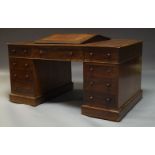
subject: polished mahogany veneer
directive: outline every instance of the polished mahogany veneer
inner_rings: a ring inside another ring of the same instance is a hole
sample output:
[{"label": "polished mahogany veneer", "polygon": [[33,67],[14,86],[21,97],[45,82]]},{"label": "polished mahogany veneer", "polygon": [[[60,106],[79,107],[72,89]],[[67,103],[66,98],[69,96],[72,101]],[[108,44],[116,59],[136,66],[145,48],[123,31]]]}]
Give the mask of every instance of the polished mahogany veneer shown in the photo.
[{"label": "polished mahogany veneer", "polygon": [[8,45],[10,68],[11,90],[10,99],[12,102],[26,104],[36,106],[51,98],[59,95],[73,89],[73,84],[71,74],[71,61],[78,61],[83,62],[84,96],[84,101],[82,105],[82,114],[89,116],[116,121],[120,121],[123,117],[142,97],[141,83],[142,45],[142,41],[123,39],[111,39],[102,35],[88,34],[55,34],[32,42],[16,43],[11,43]]}]

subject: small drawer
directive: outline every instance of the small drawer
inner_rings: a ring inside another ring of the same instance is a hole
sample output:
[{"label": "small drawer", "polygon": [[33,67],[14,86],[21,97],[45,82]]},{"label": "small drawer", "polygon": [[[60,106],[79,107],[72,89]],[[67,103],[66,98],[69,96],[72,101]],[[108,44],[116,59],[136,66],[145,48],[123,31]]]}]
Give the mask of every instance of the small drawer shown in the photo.
[{"label": "small drawer", "polygon": [[31,48],[29,48],[25,46],[9,46],[9,56],[22,57],[30,57],[31,55]]},{"label": "small drawer", "polygon": [[93,78],[114,78],[118,77],[118,67],[116,66],[105,64],[89,63],[85,62],[84,65],[84,79]]},{"label": "small drawer", "polygon": [[21,70],[16,70],[18,71],[11,70],[11,91],[12,93],[16,93],[18,94],[32,96],[34,93],[34,88],[33,84],[34,84],[32,76],[32,73]]},{"label": "small drawer", "polygon": [[95,93],[90,91],[86,91],[84,94],[84,101],[86,105],[87,103],[87,105],[96,107],[109,108],[116,109],[117,107],[116,96],[114,95],[102,93]]},{"label": "small drawer", "polygon": [[33,84],[34,84],[33,76],[31,71],[19,70],[20,69],[16,70],[12,69],[10,70],[11,76],[10,74],[11,80],[11,89],[12,93],[16,93],[18,94],[32,96],[30,95],[34,94],[34,88]]},{"label": "small drawer", "polygon": [[11,69],[10,72],[11,76],[10,74],[12,82],[28,83],[32,83],[33,81],[33,74],[32,76],[33,73],[31,71],[27,70],[19,70],[21,69],[17,70]]},{"label": "small drawer", "polygon": [[89,61],[94,62],[92,61],[97,62],[117,62],[118,60],[118,54],[117,49],[109,48],[111,49],[107,48],[108,49],[102,48],[97,48],[93,49],[95,48],[89,48],[91,49],[87,48],[85,53],[84,58],[85,61]]},{"label": "small drawer", "polygon": [[32,61],[28,59],[20,58],[16,58],[10,57],[9,61],[10,59],[10,69],[19,70],[17,69],[24,70],[32,70]]},{"label": "small drawer", "polygon": [[98,79],[90,78],[84,81],[84,90],[86,91],[90,91],[95,93],[96,92],[101,93],[105,93],[112,94],[116,95],[118,91],[117,90],[117,80],[115,79],[110,79],[106,78]]},{"label": "small drawer", "polygon": [[33,96],[34,92],[34,87],[32,83],[27,83],[29,82],[25,83],[21,82],[12,81],[11,86],[11,92],[14,93],[24,95]]},{"label": "small drawer", "polygon": [[82,60],[83,58],[83,52],[78,49],[63,48],[54,48],[56,47],[47,48],[39,47],[41,48],[36,47],[38,48],[34,48],[32,54],[33,52],[32,57],[35,58],[49,59],[52,60],[71,60],[69,61],[74,60]]}]

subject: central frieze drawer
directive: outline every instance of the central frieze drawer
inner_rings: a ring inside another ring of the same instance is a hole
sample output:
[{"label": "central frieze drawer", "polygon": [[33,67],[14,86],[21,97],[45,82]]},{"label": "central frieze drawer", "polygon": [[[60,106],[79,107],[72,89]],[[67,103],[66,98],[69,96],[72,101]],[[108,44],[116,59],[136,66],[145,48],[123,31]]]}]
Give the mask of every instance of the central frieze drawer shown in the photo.
[{"label": "central frieze drawer", "polygon": [[38,48],[34,48],[33,51],[32,57],[35,58],[49,59],[52,60],[83,60],[83,53],[80,49],[72,48],[73,49],[67,48],[53,48],[55,47],[45,48],[42,47]]}]

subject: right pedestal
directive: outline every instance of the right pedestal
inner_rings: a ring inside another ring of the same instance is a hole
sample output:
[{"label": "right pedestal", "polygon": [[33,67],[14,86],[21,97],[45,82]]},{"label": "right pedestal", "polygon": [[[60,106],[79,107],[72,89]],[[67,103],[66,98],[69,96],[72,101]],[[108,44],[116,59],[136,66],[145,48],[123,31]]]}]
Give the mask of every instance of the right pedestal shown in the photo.
[{"label": "right pedestal", "polygon": [[113,121],[120,121],[131,108],[142,98],[141,81],[141,57],[138,57],[120,64],[97,63],[87,62],[84,63],[84,105],[82,105],[82,114],[92,117],[100,118]]}]

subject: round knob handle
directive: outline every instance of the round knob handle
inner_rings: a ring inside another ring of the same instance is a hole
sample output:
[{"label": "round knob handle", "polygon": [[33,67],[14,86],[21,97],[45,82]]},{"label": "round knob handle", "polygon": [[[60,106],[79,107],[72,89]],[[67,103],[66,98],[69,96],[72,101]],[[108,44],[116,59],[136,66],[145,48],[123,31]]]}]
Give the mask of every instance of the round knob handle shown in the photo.
[{"label": "round knob handle", "polygon": [[109,53],[106,53],[107,58],[109,58],[111,55],[111,53],[107,52]]},{"label": "round knob handle", "polygon": [[17,77],[17,75],[15,74],[12,76]]},{"label": "round knob handle", "polygon": [[93,96],[90,96],[89,99],[92,100],[93,100]]},{"label": "round knob handle", "polygon": [[93,56],[93,52],[90,52],[89,55],[92,56]]},{"label": "round knob handle", "polygon": [[28,73],[27,75],[26,73],[25,78],[28,79],[29,77]]},{"label": "round knob handle", "polygon": [[73,54],[73,52],[69,52],[69,55],[72,56]]},{"label": "round knob handle", "polygon": [[12,49],[11,52],[14,53],[17,51],[14,49]]},{"label": "round knob handle", "polygon": [[90,84],[92,87],[94,85],[94,81],[91,81]]},{"label": "round knob handle", "polygon": [[111,98],[107,97],[105,100],[107,101],[105,102],[109,102],[107,103],[111,102]]},{"label": "round knob handle", "polygon": [[106,83],[106,87],[111,87],[111,84],[110,83]]},{"label": "round knob handle", "polygon": [[13,62],[13,66],[16,66],[16,62]]},{"label": "round knob handle", "polygon": [[112,70],[111,69],[107,69],[107,73],[111,73]]},{"label": "round knob handle", "polygon": [[26,54],[27,52],[27,50],[25,48],[23,52]]},{"label": "round knob handle", "polygon": [[25,63],[25,67],[28,67],[28,65],[29,64]]},{"label": "round knob handle", "polygon": [[43,50],[40,50],[39,53],[42,54],[43,54]]},{"label": "round knob handle", "polygon": [[92,71],[94,70],[93,67],[90,67],[89,70]]}]

